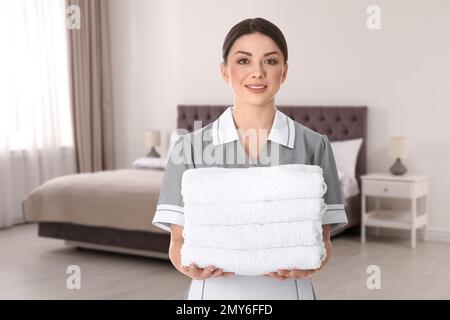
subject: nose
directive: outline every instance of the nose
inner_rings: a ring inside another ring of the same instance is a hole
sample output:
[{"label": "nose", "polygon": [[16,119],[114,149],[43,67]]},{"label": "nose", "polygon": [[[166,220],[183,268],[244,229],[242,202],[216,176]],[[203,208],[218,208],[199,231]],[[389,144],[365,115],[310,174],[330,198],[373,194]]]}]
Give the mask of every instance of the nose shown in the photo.
[{"label": "nose", "polygon": [[252,78],[261,78],[265,77],[265,71],[263,67],[262,63],[257,63],[254,72],[253,70]]}]

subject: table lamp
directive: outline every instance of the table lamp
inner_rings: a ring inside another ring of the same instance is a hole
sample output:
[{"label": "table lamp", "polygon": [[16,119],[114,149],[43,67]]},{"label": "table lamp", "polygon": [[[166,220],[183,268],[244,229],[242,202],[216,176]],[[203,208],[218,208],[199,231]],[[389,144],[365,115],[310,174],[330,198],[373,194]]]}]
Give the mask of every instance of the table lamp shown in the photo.
[{"label": "table lamp", "polygon": [[394,163],[390,168],[390,172],[394,175],[404,175],[407,171],[407,169],[400,160],[407,158],[408,154],[408,150],[407,137],[398,136],[390,138],[389,153],[390,158],[396,159]]},{"label": "table lamp", "polygon": [[159,130],[149,129],[147,129],[145,135],[145,145],[147,148],[151,148],[149,152],[147,153],[146,157],[154,157],[159,158],[160,156],[158,152],[156,151],[155,147],[156,147],[160,146],[161,142],[161,135]]}]

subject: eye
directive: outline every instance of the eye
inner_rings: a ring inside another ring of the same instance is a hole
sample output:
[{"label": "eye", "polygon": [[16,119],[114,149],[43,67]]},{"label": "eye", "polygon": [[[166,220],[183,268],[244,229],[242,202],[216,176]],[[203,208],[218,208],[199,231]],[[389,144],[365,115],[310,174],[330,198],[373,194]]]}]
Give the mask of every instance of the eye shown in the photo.
[{"label": "eye", "polygon": [[248,59],[244,58],[238,60],[238,64],[247,64],[248,63]]},{"label": "eye", "polygon": [[277,64],[277,60],[273,59],[269,59],[265,61],[269,62],[268,63],[273,65]]}]

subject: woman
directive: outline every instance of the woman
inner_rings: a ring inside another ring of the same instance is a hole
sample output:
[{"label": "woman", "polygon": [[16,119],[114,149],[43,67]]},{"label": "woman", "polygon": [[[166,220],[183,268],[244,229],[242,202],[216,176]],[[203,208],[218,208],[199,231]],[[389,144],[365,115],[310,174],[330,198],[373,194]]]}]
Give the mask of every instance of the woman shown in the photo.
[{"label": "woman", "polygon": [[[334,157],[327,137],[316,132],[291,119],[276,109],[275,102],[275,95],[286,78],[288,69],[288,53],[286,41],[281,31],[270,21],[260,18],[242,20],[231,29],[225,39],[223,47],[223,61],[220,66],[223,79],[231,86],[234,96],[234,106],[229,108],[213,123],[183,136],[177,141],[168,162],[153,223],[157,226],[171,232],[169,256],[176,269],[192,279],[187,299],[316,299],[310,278],[315,273],[323,269],[330,260],[332,249],[330,239],[330,229],[335,228],[347,223]],[[322,220],[324,241],[327,255],[320,268],[313,270],[277,270],[261,276],[241,276],[210,266],[202,269],[194,265],[182,266],[180,252],[183,242],[182,234],[184,222],[181,192],[181,178],[185,169],[212,166],[233,167],[270,166],[295,163],[320,165],[324,172],[324,180],[328,187],[324,198],[327,208]],[[214,161],[205,161],[210,159],[212,149],[215,157]],[[263,163],[263,156],[270,161]],[[201,139],[202,143],[195,143],[196,139]],[[237,159],[244,159],[243,164]],[[270,156],[266,156],[270,149]]]}]

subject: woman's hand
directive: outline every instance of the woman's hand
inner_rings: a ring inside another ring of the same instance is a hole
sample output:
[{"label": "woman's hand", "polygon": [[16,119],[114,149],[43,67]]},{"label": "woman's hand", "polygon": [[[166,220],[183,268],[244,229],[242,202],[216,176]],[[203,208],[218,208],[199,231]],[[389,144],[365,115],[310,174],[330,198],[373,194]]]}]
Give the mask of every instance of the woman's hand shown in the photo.
[{"label": "woman's hand", "polygon": [[181,249],[183,245],[184,241],[183,236],[182,237],[184,227],[175,224],[171,224],[171,240],[169,248],[169,256],[172,263],[177,270],[191,278],[197,280],[201,280],[206,279],[212,277],[221,277],[219,276],[229,277],[235,274],[231,272],[226,272],[213,266],[209,266],[203,269],[199,268],[194,264],[192,264],[189,266],[185,266],[181,265]]},{"label": "woman's hand", "polygon": [[195,280],[203,280],[208,278],[223,277],[229,277],[235,274],[232,272],[225,272],[221,269],[217,268],[214,266],[209,266],[203,269],[196,266],[196,265],[192,263],[191,265],[187,266],[181,266],[182,269],[184,274],[190,277]]},{"label": "woman's hand", "polygon": [[267,276],[272,277],[281,281],[287,279],[303,279],[308,277],[315,273],[324,269],[329,262],[331,258],[332,248],[331,243],[330,239],[324,240],[326,252],[326,258],[322,262],[321,266],[317,269],[303,270],[299,269],[285,270],[279,270],[276,272],[271,272],[264,275]]}]

